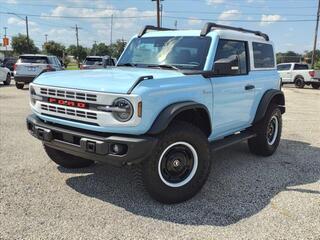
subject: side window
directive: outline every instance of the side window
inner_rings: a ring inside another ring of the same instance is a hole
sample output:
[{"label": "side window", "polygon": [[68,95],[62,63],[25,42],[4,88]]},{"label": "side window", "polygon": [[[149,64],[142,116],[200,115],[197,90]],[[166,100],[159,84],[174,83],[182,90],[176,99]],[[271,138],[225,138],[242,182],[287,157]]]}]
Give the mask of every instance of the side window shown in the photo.
[{"label": "side window", "polygon": [[238,75],[248,74],[248,57],[247,46],[247,42],[222,39],[219,41],[217,49],[215,58],[215,62],[219,60],[226,59],[231,58],[229,57],[237,56],[239,60],[239,71]]},{"label": "side window", "polygon": [[290,70],[291,66],[291,64],[281,64],[283,65],[278,65],[277,68],[278,71],[286,71]]},{"label": "side window", "polygon": [[275,64],[274,55],[273,46],[269,44],[253,42],[252,45],[253,45],[254,63],[254,67],[257,68],[274,68]]},{"label": "side window", "polygon": [[295,64],[294,66],[294,70],[308,70],[309,68],[307,64]]}]

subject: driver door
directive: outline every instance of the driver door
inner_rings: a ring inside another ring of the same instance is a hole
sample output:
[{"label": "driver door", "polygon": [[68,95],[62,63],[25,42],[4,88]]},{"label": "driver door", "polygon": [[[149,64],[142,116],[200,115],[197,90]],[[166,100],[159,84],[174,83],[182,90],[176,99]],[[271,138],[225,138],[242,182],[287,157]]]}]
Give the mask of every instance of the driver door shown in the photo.
[{"label": "driver door", "polygon": [[248,42],[223,39],[220,39],[218,45],[214,62],[218,63],[226,59],[231,58],[236,55],[238,60],[238,70],[229,74],[220,74],[211,78],[213,90],[213,123],[214,127],[213,138],[217,138],[225,136],[244,129],[250,126],[251,116],[251,110],[253,106],[255,89],[252,76],[250,74]]}]

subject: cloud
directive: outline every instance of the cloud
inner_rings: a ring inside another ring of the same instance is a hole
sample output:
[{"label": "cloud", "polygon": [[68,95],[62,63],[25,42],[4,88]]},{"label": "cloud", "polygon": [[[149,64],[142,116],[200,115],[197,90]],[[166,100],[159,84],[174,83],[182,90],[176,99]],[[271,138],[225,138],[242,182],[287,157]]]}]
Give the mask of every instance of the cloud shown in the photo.
[{"label": "cloud", "polygon": [[207,0],[207,4],[210,5],[216,5],[221,4],[225,2],[225,0]]},{"label": "cloud", "polygon": [[238,10],[234,9],[232,10],[228,10],[221,13],[218,18],[220,20],[218,21],[224,22],[229,20],[233,20],[239,18],[237,17],[241,16],[241,12]]},{"label": "cloud", "polygon": [[[21,26],[25,26],[26,22],[25,24],[25,20],[19,19],[15,17],[10,17],[9,19],[8,17],[7,23],[10,25]],[[32,21],[28,21],[29,26],[38,26],[38,24]]]},{"label": "cloud", "polygon": [[271,24],[272,24],[283,19],[280,15],[262,15],[260,24],[261,26],[265,26]]},{"label": "cloud", "polygon": [[191,25],[198,25],[202,23],[202,20],[199,19],[194,17],[190,17],[188,21],[188,24]]}]

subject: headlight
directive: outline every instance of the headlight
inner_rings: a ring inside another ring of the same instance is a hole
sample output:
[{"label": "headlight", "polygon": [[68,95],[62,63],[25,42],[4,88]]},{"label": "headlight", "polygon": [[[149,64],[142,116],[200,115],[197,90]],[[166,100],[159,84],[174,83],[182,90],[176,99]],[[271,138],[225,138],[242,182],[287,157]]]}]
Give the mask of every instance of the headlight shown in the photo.
[{"label": "headlight", "polygon": [[31,86],[29,88],[30,96],[30,100],[32,105],[35,105],[36,101],[41,101],[44,99],[40,96],[36,95],[35,89]]},{"label": "headlight", "polygon": [[112,111],[113,116],[118,120],[118,121],[123,122],[129,121],[132,117],[134,112],[133,107],[130,101],[124,98],[117,98],[113,103],[113,108],[116,108],[117,110]]}]

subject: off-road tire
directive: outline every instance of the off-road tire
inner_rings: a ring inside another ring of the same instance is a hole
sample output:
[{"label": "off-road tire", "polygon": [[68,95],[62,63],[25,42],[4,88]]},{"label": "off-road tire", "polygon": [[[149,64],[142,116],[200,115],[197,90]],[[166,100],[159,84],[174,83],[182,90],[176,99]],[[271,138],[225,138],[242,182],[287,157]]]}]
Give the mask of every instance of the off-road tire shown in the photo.
[{"label": "off-road tire", "polygon": [[8,73],[6,79],[3,83],[5,84],[3,85],[10,85],[11,81],[11,77],[10,73]]},{"label": "off-road tire", "polygon": [[319,89],[320,87],[320,83],[311,83],[312,88],[315,89]]},{"label": "off-road tire", "polygon": [[[209,142],[205,134],[197,127],[189,123],[181,121],[176,121],[170,125],[166,131],[159,135],[159,141],[151,157],[142,164],[142,177],[145,188],[153,198],[160,202],[169,204],[182,202],[187,200],[194,196],[203,186],[207,178],[210,171],[210,165],[211,167]],[[161,173],[160,166],[163,161],[168,165],[171,157],[172,162],[178,155],[173,155],[172,150],[168,147],[177,144],[171,148],[187,147],[185,146],[179,146],[179,143],[189,144],[197,154],[195,155],[191,155],[196,158],[191,157],[194,161],[192,166],[192,170],[185,180],[177,184],[180,184],[187,180],[184,185],[178,186],[170,186],[164,182],[164,178]],[[195,164],[195,158],[197,159],[197,164]],[[192,175],[191,179],[188,178]],[[167,155],[170,157],[164,157]]]},{"label": "off-road tire", "polygon": [[22,83],[18,83],[16,82],[15,84],[17,89],[23,89],[24,88],[24,84]]},{"label": "off-road tire", "polygon": [[295,87],[298,88],[304,88],[305,84],[304,79],[302,76],[297,76],[294,81]]},{"label": "off-road tire", "polygon": [[78,168],[82,168],[87,167],[93,164],[94,163],[93,161],[74,156],[61,151],[55,149],[48,146],[44,145],[44,148],[47,154],[50,158],[53,161],[57,164],[65,168],[71,168],[69,169]]},{"label": "off-road tire", "polygon": [[[258,123],[254,126],[253,125],[253,130],[256,132],[257,136],[248,140],[248,142],[249,150],[253,153],[257,155],[264,156],[269,156],[273,154],[276,150],[280,142],[282,129],[282,117],[280,109],[276,104],[272,103],[271,103],[268,108],[264,118]],[[268,132],[271,121],[275,121],[274,117],[278,118],[277,119],[278,126],[276,135],[277,134],[272,142],[271,143],[268,139]]]}]

